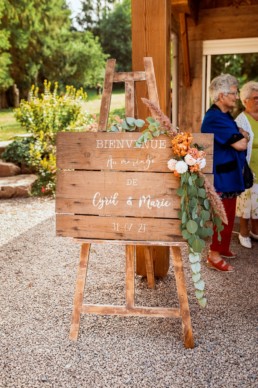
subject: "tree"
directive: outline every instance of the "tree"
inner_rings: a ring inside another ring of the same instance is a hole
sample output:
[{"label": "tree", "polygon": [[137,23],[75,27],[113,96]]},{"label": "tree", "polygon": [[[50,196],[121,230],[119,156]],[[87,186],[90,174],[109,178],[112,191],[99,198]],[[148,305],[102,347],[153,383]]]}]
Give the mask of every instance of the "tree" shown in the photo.
[{"label": "tree", "polygon": [[8,87],[12,85],[12,78],[10,74],[11,56],[9,52],[8,51],[10,47],[9,36],[10,38],[10,32],[5,27],[3,22],[2,21],[4,13],[5,5],[5,4],[4,0],[0,0],[0,90],[4,90],[8,88]]},{"label": "tree", "polygon": [[77,87],[97,84],[104,70],[105,58],[98,39],[93,37],[89,32],[79,32],[72,31],[70,16],[71,12],[68,8],[65,0],[21,0],[14,5],[13,0],[0,0],[0,16],[1,30],[0,57],[1,70],[0,75],[0,90],[6,90],[11,85],[16,83],[20,91],[20,97],[26,99],[32,84],[36,84],[41,87],[45,78],[52,81],[58,81],[61,86],[68,82]]},{"label": "tree", "polygon": [[104,19],[113,8],[113,5],[119,0],[82,0],[82,10],[80,15],[78,15],[76,19],[79,25],[85,30],[91,31],[95,36],[100,36],[100,23],[102,19]]},{"label": "tree", "polygon": [[131,1],[129,0],[123,0],[121,4],[119,3],[116,4],[113,11],[108,14],[100,23],[100,39],[104,52],[109,55],[113,58],[117,59],[117,69],[120,71],[130,71],[131,69]]}]

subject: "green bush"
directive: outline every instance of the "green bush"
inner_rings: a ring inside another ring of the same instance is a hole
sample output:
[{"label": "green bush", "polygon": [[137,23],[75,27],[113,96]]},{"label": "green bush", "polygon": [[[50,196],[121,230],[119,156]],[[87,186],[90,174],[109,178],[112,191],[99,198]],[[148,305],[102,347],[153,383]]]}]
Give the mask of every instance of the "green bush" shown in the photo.
[{"label": "green bush", "polygon": [[33,136],[20,140],[16,140],[8,146],[3,156],[6,161],[10,161],[19,164],[24,164],[32,169],[38,175],[38,179],[33,188],[32,192],[34,195],[49,194],[53,194],[55,190],[56,158],[56,148],[55,146],[56,134],[61,131],[73,131],[82,129],[85,130],[85,126],[93,119],[90,116],[82,112],[82,102],[86,100],[86,94],[81,89],[77,90],[73,87],[67,85],[65,94],[58,96],[58,85],[56,82],[51,93],[51,83],[45,81],[44,86],[44,93],[39,95],[38,89],[33,86],[31,90],[29,101],[22,101],[19,108],[15,109],[15,119]]}]

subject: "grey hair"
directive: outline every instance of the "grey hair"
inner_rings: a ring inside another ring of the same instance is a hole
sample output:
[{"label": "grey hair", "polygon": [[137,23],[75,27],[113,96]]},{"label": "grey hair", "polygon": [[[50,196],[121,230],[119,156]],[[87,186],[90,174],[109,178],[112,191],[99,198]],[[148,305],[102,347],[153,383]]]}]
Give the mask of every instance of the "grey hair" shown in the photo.
[{"label": "grey hair", "polygon": [[246,83],[245,83],[242,87],[240,91],[240,97],[241,101],[245,108],[246,105],[245,102],[246,99],[250,98],[251,95],[253,91],[254,91],[258,92],[258,82],[254,81],[250,81]]},{"label": "grey hair", "polygon": [[222,93],[226,94],[230,92],[230,88],[235,85],[238,89],[239,84],[237,79],[233,76],[229,74],[223,74],[216,77],[212,80],[210,85],[209,87],[210,97],[212,102],[217,102],[219,98],[219,94]]}]

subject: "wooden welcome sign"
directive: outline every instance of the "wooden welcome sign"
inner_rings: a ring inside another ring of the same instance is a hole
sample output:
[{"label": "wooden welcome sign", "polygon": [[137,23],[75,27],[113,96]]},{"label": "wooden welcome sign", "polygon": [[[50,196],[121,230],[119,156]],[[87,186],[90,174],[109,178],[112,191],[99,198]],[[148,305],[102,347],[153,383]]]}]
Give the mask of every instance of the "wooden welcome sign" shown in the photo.
[{"label": "wooden welcome sign", "polygon": [[[177,216],[180,208],[180,199],[176,192],[179,185],[179,180],[167,167],[168,160],[172,157],[171,144],[171,139],[164,135],[149,141],[140,148],[136,147],[135,143],[140,133],[86,132],[88,133],[59,133],[57,137],[57,164],[58,170],[56,200],[56,223],[57,235],[92,240],[122,240],[128,242],[172,242],[181,240],[180,221]],[[194,141],[203,145],[207,154],[207,160],[206,173],[212,173],[212,146],[209,135],[194,134]]]}]

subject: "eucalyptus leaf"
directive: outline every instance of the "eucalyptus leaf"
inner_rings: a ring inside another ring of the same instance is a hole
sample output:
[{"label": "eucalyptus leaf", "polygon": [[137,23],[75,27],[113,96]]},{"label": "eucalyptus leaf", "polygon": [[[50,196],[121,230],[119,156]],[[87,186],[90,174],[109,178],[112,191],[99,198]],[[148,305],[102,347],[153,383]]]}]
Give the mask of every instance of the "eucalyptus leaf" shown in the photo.
[{"label": "eucalyptus leaf", "polygon": [[139,128],[143,127],[145,123],[145,121],[141,119],[136,119],[135,121],[135,125]]},{"label": "eucalyptus leaf", "polygon": [[193,275],[192,273],[192,278],[194,283],[198,282],[201,278],[201,274],[199,273],[194,273]]},{"label": "eucalyptus leaf", "polygon": [[195,281],[194,285],[197,290],[204,291],[205,285],[204,281],[202,280],[200,280],[196,282]]},{"label": "eucalyptus leaf", "polygon": [[197,237],[198,238],[195,238],[191,245],[192,249],[196,252],[197,252],[201,253],[202,251],[205,246],[205,241]]},{"label": "eucalyptus leaf", "polygon": [[136,122],[135,118],[131,117],[127,117],[125,118],[127,125],[131,126],[135,126],[135,120]]},{"label": "eucalyptus leaf", "polygon": [[188,240],[191,235],[191,233],[190,235],[186,229],[183,229],[182,232],[182,237],[187,240]]},{"label": "eucalyptus leaf", "polygon": [[195,293],[196,297],[198,300],[203,298],[204,294],[204,291],[198,290],[196,290]]},{"label": "eucalyptus leaf", "polygon": [[190,265],[191,267],[192,272],[195,274],[199,273],[201,269],[201,266],[199,262],[197,263],[195,263]]},{"label": "eucalyptus leaf", "polygon": [[207,303],[207,299],[203,297],[201,298],[199,298],[198,301],[199,305],[204,308],[205,306],[206,308]]},{"label": "eucalyptus leaf", "polygon": [[130,129],[129,128],[129,127],[126,122],[127,121],[123,121],[122,124],[122,128],[126,130]]},{"label": "eucalyptus leaf", "polygon": [[209,210],[210,207],[210,203],[208,199],[206,198],[204,201],[204,205],[205,209]]},{"label": "eucalyptus leaf", "polygon": [[186,223],[187,219],[187,213],[184,211],[183,211],[181,219],[182,223]]},{"label": "eucalyptus leaf", "polygon": [[198,224],[193,220],[189,220],[186,225],[187,229],[189,233],[193,234],[197,231],[198,227]]},{"label": "eucalyptus leaf", "polygon": [[200,255],[197,253],[190,253],[189,255],[189,259],[190,263],[193,263],[200,262]]},{"label": "eucalyptus leaf", "polygon": [[207,210],[203,209],[200,214],[201,218],[205,221],[204,222],[210,219],[210,212]]},{"label": "eucalyptus leaf", "polygon": [[177,190],[177,195],[179,196],[183,196],[185,193],[184,189],[181,187],[180,186]]},{"label": "eucalyptus leaf", "polygon": [[206,190],[203,188],[199,188],[198,191],[198,196],[202,198],[206,198]]}]

